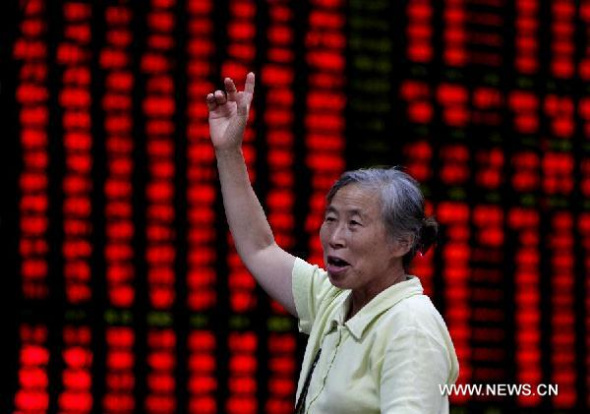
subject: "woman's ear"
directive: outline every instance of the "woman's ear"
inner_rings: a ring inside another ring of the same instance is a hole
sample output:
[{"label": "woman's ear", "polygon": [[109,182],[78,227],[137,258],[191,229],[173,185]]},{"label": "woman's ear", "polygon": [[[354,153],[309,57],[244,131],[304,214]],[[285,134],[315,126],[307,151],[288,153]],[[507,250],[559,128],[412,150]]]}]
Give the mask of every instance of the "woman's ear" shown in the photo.
[{"label": "woman's ear", "polygon": [[402,257],[406,255],[412,248],[414,244],[415,236],[414,234],[409,233],[396,238],[395,242],[393,246],[394,250],[394,255],[397,257]]}]

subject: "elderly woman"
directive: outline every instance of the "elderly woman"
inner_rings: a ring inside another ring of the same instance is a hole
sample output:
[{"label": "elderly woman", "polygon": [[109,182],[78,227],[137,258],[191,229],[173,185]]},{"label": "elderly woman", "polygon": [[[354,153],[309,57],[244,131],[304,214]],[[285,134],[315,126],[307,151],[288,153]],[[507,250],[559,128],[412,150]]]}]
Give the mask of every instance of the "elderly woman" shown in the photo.
[{"label": "elderly woman", "polygon": [[320,233],[326,271],[291,255],[276,244],[262,208],[250,184],[241,145],[255,83],[254,73],[248,73],[244,91],[238,92],[232,79],[225,78],[225,91],[218,90],[207,95],[211,139],[215,150],[226,216],[239,254],[247,267],[268,294],[299,319],[299,329],[309,337],[297,390],[296,413],[421,413],[428,414],[449,413],[448,399],[441,389],[444,385],[454,383],[458,375],[458,364],[453,345],[444,321],[423,290],[418,278],[407,274],[408,265],[416,253],[426,250],[435,240],[437,225],[433,219],[424,217],[424,199],[414,180],[403,172],[395,169],[370,169],[347,172],[337,181],[327,195],[327,207]]}]

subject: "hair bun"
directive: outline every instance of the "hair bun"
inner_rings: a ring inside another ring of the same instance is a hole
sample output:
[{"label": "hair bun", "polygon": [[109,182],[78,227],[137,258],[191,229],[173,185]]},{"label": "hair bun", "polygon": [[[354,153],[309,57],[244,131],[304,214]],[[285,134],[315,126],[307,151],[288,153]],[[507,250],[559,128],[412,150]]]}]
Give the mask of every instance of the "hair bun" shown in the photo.
[{"label": "hair bun", "polygon": [[436,220],[432,217],[425,217],[422,221],[422,226],[420,232],[420,241],[419,239],[418,249],[422,254],[426,253],[431,246],[436,243],[438,235],[438,224]]}]

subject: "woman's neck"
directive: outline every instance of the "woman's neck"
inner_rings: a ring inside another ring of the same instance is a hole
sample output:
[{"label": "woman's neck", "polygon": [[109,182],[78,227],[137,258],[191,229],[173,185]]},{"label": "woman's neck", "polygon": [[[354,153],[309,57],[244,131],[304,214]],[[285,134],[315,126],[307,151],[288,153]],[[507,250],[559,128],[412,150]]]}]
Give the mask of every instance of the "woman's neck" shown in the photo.
[{"label": "woman's neck", "polygon": [[384,290],[402,281],[406,280],[406,273],[404,268],[400,268],[382,283],[378,284],[374,283],[367,289],[356,289],[351,292],[351,296],[350,305],[345,320],[348,321],[375,297]]}]

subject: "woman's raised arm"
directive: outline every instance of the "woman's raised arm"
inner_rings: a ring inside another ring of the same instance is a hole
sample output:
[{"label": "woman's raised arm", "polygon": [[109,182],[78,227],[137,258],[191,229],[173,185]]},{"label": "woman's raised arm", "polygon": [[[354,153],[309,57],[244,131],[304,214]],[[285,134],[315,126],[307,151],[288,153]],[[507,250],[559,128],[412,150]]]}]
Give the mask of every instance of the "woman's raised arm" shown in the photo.
[{"label": "woman's raised arm", "polygon": [[252,72],[246,76],[245,90],[238,92],[234,83],[229,77],[224,80],[225,92],[220,90],[208,94],[206,98],[209,114],[210,135],[215,151],[226,217],[239,255],[246,266],[266,292],[274,299],[283,305],[292,315],[297,316],[292,290],[292,273],[295,257],[285,251],[276,244],[273,234],[262,207],[250,183],[242,150],[242,142],[255,86],[255,77]]}]

